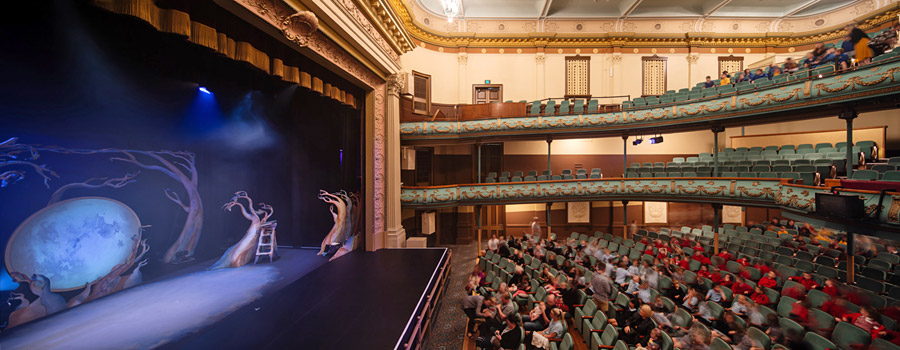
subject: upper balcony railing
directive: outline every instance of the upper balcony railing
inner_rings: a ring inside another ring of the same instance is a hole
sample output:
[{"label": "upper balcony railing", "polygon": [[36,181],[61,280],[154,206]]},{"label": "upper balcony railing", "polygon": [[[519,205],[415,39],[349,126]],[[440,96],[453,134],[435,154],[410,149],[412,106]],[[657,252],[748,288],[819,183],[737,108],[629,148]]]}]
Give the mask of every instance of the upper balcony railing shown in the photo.
[{"label": "upper balcony railing", "polygon": [[[594,179],[468,184],[422,187],[402,187],[400,203],[404,208],[421,209],[470,205],[493,205],[571,201],[617,201],[621,200],[695,202],[780,208],[803,214],[815,212],[815,193],[831,192],[828,188],[795,184],[793,179],[749,178],[606,178]],[[887,224],[895,227],[900,226],[900,193],[887,191],[882,198],[880,191],[840,189],[839,193],[859,196],[863,201],[867,221],[873,224]]]},{"label": "upper balcony railing", "polygon": [[599,100],[596,109],[591,109],[591,99],[582,113],[576,113],[576,105],[570,104],[568,110],[560,111],[556,102],[549,112],[546,104],[535,105],[522,102],[475,105],[470,108],[483,111],[471,117],[458,106],[452,108],[454,113],[444,113],[444,118],[428,116],[417,120],[401,120],[400,132],[402,141],[451,141],[499,138],[525,138],[602,136],[629,133],[667,132],[703,129],[714,123],[727,126],[746,123],[749,118],[755,122],[817,117],[845,108],[846,102],[868,102],[855,105],[858,110],[896,108],[897,94],[900,89],[900,56],[885,54],[875,58],[875,63],[844,71],[835,71],[833,66],[825,66],[812,70],[803,70],[750,84],[734,87],[668,94],[661,100],[657,97],[645,98],[646,105],[625,104],[621,110],[608,105],[609,111],[601,110]]}]

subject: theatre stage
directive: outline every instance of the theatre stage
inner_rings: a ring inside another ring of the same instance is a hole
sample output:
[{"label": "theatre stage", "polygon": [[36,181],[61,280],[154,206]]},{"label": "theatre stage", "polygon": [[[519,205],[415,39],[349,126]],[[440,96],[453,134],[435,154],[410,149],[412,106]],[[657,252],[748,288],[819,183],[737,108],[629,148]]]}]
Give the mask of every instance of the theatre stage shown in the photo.
[{"label": "theatre stage", "polygon": [[387,249],[374,252],[355,251],[331,262],[315,254],[317,250],[295,249],[280,249],[281,258],[272,264],[249,265],[241,268],[206,271],[202,264],[170,277],[165,277],[6,331],[0,334],[0,349],[257,349],[392,349],[403,343],[416,323],[415,315],[421,308],[427,292],[450,254],[445,248],[432,249]]}]

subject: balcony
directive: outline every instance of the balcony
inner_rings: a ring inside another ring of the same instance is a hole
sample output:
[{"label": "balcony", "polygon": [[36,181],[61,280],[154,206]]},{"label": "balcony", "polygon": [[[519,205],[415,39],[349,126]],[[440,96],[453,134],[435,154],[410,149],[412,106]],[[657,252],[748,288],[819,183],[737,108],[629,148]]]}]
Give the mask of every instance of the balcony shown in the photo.
[{"label": "balcony", "polygon": [[[827,192],[826,188],[794,184],[792,179],[748,178],[655,178],[639,179],[610,178],[596,179],[471,184],[425,187],[403,187],[401,194],[401,204],[404,208],[421,209],[473,205],[493,205],[571,201],[616,201],[625,200],[717,203],[729,205],[771,207],[806,214],[815,211],[815,192]],[[844,190],[840,193],[859,195],[864,201],[867,216],[873,224],[892,226],[895,230],[900,224],[900,193],[889,192],[882,200],[879,191]],[[884,210],[876,210],[880,200]]]},{"label": "balcony", "polygon": [[812,118],[835,114],[851,105],[860,112],[894,108],[899,101],[897,94],[900,89],[900,56],[890,56],[869,65],[846,71],[808,70],[754,85],[698,94],[688,93],[685,98],[645,99],[641,101],[651,104],[638,106],[626,104],[624,109],[615,111],[615,107],[607,107],[611,111],[602,111],[599,104],[596,108],[584,107],[584,113],[576,113],[573,105],[565,112],[553,107],[549,113],[545,104],[534,105],[523,102],[474,105],[470,114],[464,106],[445,105],[436,107],[436,116],[401,119],[400,133],[403,143],[447,143],[483,141],[494,139],[541,139],[551,136],[555,138],[571,138],[621,135],[625,133],[675,132],[706,129],[712,124],[731,126]]}]

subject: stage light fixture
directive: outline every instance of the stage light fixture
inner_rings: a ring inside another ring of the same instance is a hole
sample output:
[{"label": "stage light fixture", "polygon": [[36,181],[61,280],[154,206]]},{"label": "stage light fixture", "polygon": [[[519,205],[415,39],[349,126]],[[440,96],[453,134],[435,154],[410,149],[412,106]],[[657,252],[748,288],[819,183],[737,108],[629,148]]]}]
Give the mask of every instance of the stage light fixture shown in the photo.
[{"label": "stage light fixture", "polygon": [[643,140],[642,138],[638,138],[633,141],[633,145],[635,145],[635,146],[640,144],[644,141]]},{"label": "stage light fixture", "polygon": [[650,144],[658,144],[663,142],[663,138],[661,135],[648,139],[650,140]]},{"label": "stage light fixture", "polygon": [[205,87],[201,86],[197,89],[201,92],[207,94],[213,94]]}]

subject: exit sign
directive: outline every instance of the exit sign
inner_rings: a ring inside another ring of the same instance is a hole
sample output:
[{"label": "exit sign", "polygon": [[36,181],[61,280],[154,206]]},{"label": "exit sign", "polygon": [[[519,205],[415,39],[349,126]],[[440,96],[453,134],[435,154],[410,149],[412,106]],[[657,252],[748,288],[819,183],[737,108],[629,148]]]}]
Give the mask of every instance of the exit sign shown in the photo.
[{"label": "exit sign", "polygon": [[491,84],[491,81],[489,80],[485,80],[485,84]]}]

